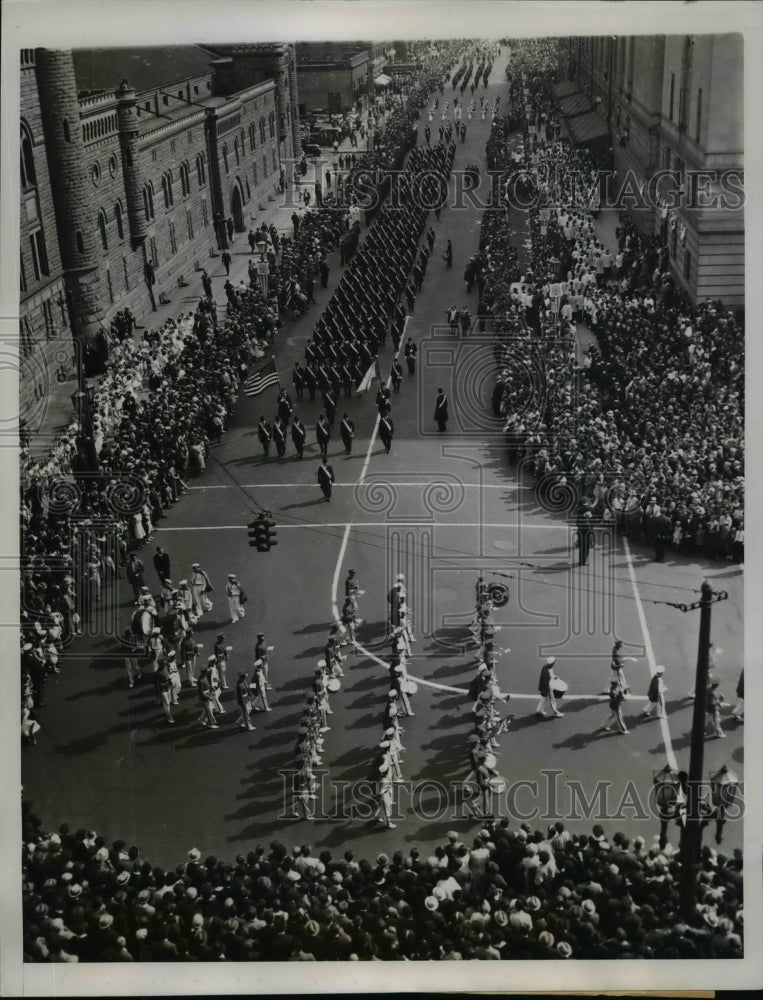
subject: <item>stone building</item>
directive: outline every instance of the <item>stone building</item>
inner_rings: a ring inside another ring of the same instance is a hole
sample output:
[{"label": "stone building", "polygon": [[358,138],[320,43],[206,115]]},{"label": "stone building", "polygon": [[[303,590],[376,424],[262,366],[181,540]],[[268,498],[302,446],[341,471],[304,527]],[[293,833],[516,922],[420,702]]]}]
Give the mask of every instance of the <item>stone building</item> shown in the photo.
[{"label": "stone building", "polygon": [[352,110],[373,92],[373,60],[369,46],[364,43],[353,43],[311,42],[298,44],[296,50],[299,91],[303,112],[322,110],[331,113],[342,113]]},{"label": "stone building", "polygon": [[[626,179],[635,193],[628,200],[635,222],[644,234],[663,233],[667,238],[674,275],[694,303],[709,297],[721,297],[728,305],[741,306],[744,301],[743,120],[743,36],[738,34],[699,35],[576,37],[561,42],[567,51],[567,65],[566,102],[574,102],[575,93],[587,99],[587,110],[595,116],[612,151],[617,176],[613,190],[622,192]],[[586,118],[576,114],[567,119],[573,138]]]},{"label": "stone building", "polygon": [[63,341],[94,336],[124,306],[139,314],[151,309],[148,279],[154,271],[153,296],[173,296],[192,273],[228,244],[228,225],[241,234],[258,221],[258,214],[279,191],[282,163],[302,154],[294,50],[284,43],[230,46],[63,51],[41,49],[21,51],[21,164],[20,301],[22,393],[37,369],[41,350]]}]

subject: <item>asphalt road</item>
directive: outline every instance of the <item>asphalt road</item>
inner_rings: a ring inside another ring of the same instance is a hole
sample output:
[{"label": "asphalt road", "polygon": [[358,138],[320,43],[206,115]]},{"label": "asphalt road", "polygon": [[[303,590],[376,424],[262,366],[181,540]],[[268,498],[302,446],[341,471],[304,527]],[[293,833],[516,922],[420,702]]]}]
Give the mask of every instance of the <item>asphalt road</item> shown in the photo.
[{"label": "asphalt road", "polygon": [[[277,391],[241,400],[231,427],[185,498],[161,522],[154,540],[170,553],[176,583],[198,560],[216,585],[215,606],[198,627],[207,655],[221,631],[233,647],[230,674],[252,667],[255,634],[264,630],[276,648],[271,657],[272,713],[257,715],[254,733],[237,729],[234,692],[225,692],[226,714],[218,731],[200,729],[195,691],[185,688],[174,726],[165,724],[150,681],[128,690],[122,663],[108,635],[80,641],[49,689],[39,745],[23,749],[23,785],[45,824],[83,826],[135,843],[155,863],[175,866],[191,847],[226,858],[272,838],[356,852],[359,857],[420,842],[423,850],[452,827],[465,834],[480,828],[458,789],[467,774],[467,736],[472,727],[471,703],[464,692],[476,666],[468,635],[477,571],[510,585],[510,601],[499,613],[502,689],[513,696],[505,711],[515,717],[502,741],[498,768],[514,787],[498,809],[539,826],[562,816],[571,829],[591,830],[584,803],[599,794],[611,817],[604,829],[654,837],[658,824],[639,814],[639,800],[646,805],[653,773],[668,760],[687,767],[692,691],[699,612],[683,613],[663,603],[695,601],[703,577],[729,592],[729,600],[714,607],[713,630],[721,688],[732,703],[742,656],[742,570],[728,563],[711,566],[670,555],[662,566],[648,552],[603,538],[587,568],[577,568],[567,520],[539,506],[534,488],[508,465],[500,427],[489,415],[494,366],[489,336],[451,337],[444,315],[451,303],[476,312],[477,292],[466,295],[462,268],[478,245],[481,212],[469,204],[443,211],[429,268],[406,330],[419,344],[419,368],[393,397],[394,443],[388,456],[376,438],[374,392],[338,403],[337,425],[345,408],[357,425],[353,453],[346,458],[337,435],[328,452],[338,480],[331,503],[324,503],[316,482],[318,451],[313,430],[321,403],[298,403],[310,443],[303,458],[263,459],[255,431],[260,414],[272,419]],[[348,657],[325,744],[320,815],[313,823],[289,818],[288,777],[301,710],[350,566],[356,569],[362,586],[360,643],[364,650]],[[405,573],[417,641],[409,671],[422,682],[414,699],[415,716],[403,721],[405,751],[397,830],[388,831],[368,818],[352,796],[353,783],[367,778],[375,758],[388,686],[385,667],[386,594],[397,571]],[[609,713],[600,693],[608,682],[610,647],[617,636],[625,641],[633,699],[626,704],[627,736],[595,732]],[[536,719],[537,677],[543,659],[552,654],[569,686],[562,719]],[[317,288],[318,309],[278,333],[275,357],[289,387],[288,374],[330,293]],[[705,772],[725,763],[742,773],[743,726],[726,723],[727,739],[706,741]],[[669,703],[668,721],[636,721],[655,663],[665,664]],[[274,512],[279,546],[265,554],[248,547],[246,526],[259,504]],[[490,126],[476,115],[456,153],[455,172],[472,162],[485,169],[484,149]],[[246,620],[230,626],[223,590],[228,572],[237,572],[249,595]],[[432,418],[437,387],[449,394],[451,417],[446,434],[439,434]],[[132,611],[129,590],[122,581],[112,594],[122,622]],[[498,59],[487,95],[507,100]],[[728,824],[725,846],[742,846],[741,823]],[[440,258],[449,237],[454,243],[454,268],[447,269]],[[389,339],[381,363],[385,379],[392,361]],[[141,556],[150,567],[152,545]]]}]

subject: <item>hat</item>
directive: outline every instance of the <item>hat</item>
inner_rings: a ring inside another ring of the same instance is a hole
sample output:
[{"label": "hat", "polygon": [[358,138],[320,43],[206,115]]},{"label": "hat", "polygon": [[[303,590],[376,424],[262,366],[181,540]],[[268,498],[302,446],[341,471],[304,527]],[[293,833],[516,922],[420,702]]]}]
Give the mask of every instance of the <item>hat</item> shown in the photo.
[{"label": "hat", "polygon": [[263,661],[260,657],[254,661],[254,666],[256,667],[261,666],[263,665]]},{"label": "hat", "polygon": [[508,924],[508,916],[504,910],[497,910],[494,915],[494,919],[498,926],[502,927],[506,927]]},{"label": "hat", "polygon": [[235,574],[228,574],[228,579],[236,579],[236,578]]},{"label": "hat", "polygon": [[168,654],[167,655],[168,659],[172,659],[176,658],[176,654],[177,655],[175,650],[170,650]]},{"label": "hat", "polygon": [[538,897],[533,895],[527,898],[525,905],[526,909],[531,912],[537,912],[541,907],[541,902]]},{"label": "hat", "polygon": [[195,847],[188,851],[188,855],[189,859],[193,862],[198,862],[201,858],[201,853],[198,848]]},{"label": "hat", "polygon": [[317,936],[320,931],[320,927],[318,923],[314,920],[308,920],[305,926],[305,931],[308,936]]},{"label": "hat", "polygon": [[431,911],[436,911],[439,907],[439,903],[437,899],[434,895],[431,895],[426,897],[424,902],[427,909]]},{"label": "hat", "polygon": [[208,661],[206,662],[210,663],[215,662],[216,658],[214,654],[208,657]]},{"label": "hat", "polygon": [[200,564],[196,562],[192,563],[192,569],[196,569],[200,568]]},{"label": "hat", "polygon": [[592,899],[586,899],[581,903],[583,911],[587,914],[593,914],[596,912],[596,908]]},{"label": "hat", "polygon": [[657,665],[655,668],[655,673],[657,674],[661,674],[665,672],[665,667],[661,665]]},{"label": "hat", "polygon": [[117,876],[117,880],[118,884],[123,885],[129,881],[130,875],[128,871],[124,870],[119,872]]},{"label": "hat", "polygon": [[95,859],[98,860],[103,861],[108,859],[108,849],[104,847],[100,847],[95,854]]},{"label": "hat", "polygon": [[453,841],[458,840],[458,835],[459,837],[458,832],[450,830],[452,831],[448,831],[446,835],[449,840]]},{"label": "hat", "polygon": [[564,941],[560,941],[557,946],[557,951],[560,956],[565,959],[569,958],[572,954],[572,949],[568,942]]},{"label": "hat", "polygon": [[546,665],[552,665],[556,662],[556,658],[554,657],[549,657],[545,660]]},{"label": "hat", "polygon": [[101,929],[106,929],[112,925],[114,917],[108,913],[104,913],[99,916],[98,924]]},{"label": "hat", "polygon": [[194,899],[198,896],[198,889],[194,886],[189,886],[186,890],[186,894],[189,898]]},{"label": "hat", "polygon": [[83,891],[82,886],[76,883],[74,883],[68,886],[67,892],[68,896],[74,899],[79,898]]},{"label": "hat", "polygon": [[159,635],[160,633],[160,628],[158,627],[154,627],[152,630],[152,634],[155,635]]},{"label": "hat", "polygon": [[539,943],[549,948],[553,947],[554,943],[554,936],[548,931],[543,931],[539,934],[538,939]]},{"label": "hat", "polygon": [[390,690],[388,693],[388,698],[393,699],[397,697],[397,692],[394,690]]},{"label": "hat", "polygon": [[150,898],[150,891],[147,889],[143,889],[138,893],[137,898],[138,902],[147,902]]}]

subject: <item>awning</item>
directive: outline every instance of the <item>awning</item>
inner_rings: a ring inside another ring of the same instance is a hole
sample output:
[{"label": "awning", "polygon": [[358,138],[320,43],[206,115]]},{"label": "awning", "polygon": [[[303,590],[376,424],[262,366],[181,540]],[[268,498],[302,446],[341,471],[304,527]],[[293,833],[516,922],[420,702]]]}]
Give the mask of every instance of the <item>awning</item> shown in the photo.
[{"label": "awning", "polygon": [[608,139],[608,127],[595,111],[589,113],[570,118],[567,122],[567,126],[575,143],[583,145]]},{"label": "awning", "polygon": [[579,86],[571,80],[567,80],[555,85],[553,89],[554,94],[557,99],[561,100],[574,94],[579,92]]},{"label": "awning", "polygon": [[392,81],[390,77],[385,74],[381,74],[374,79],[374,84],[377,86],[385,87],[390,85]]},{"label": "awning", "polygon": [[592,111],[590,103],[586,97],[581,93],[577,93],[561,100],[560,105],[561,114],[566,118],[570,118],[582,114],[588,113]]}]

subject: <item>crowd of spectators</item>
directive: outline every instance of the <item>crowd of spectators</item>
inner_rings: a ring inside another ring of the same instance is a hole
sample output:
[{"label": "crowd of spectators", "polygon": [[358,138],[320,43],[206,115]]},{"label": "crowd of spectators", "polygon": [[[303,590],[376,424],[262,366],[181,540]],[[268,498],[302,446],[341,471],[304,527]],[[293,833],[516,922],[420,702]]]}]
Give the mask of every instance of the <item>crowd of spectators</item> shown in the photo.
[{"label": "crowd of spectators", "polygon": [[[660,237],[642,238],[628,213],[621,213],[616,252],[597,239],[594,223],[596,158],[554,136],[550,80],[538,77],[524,92],[526,110],[522,143],[510,153],[498,126],[491,151],[508,195],[514,190],[511,179],[523,172],[535,179],[529,217],[530,263],[517,281],[513,267],[507,305],[506,276],[490,287],[487,298],[496,316],[500,372],[494,400],[495,412],[505,417],[510,449],[532,473],[565,489],[555,493],[572,513],[581,502],[640,542],[720,559],[742,560],[744,533],[744,332],[736,316],[715,299],[692,306],[671,275],[666,239],[676,220],[667,220]],[[482,253],[505,244],[508,223],[490,215],[483,237]],[[576,343],[576,321],[585,322],[596,338],[582,354]],[[581,202],[581,191],[588,188],[592,208]]]},{"label": "crowd of spectators", "polygon": [[193,848],[173,870],[152,865],[136,847],[63,825],[55,832],[46,831],[27,806],[23,818],[24,960],[29,962],[434,960],[441,959],[667,959],[740,958],[743,953],[743,863],[740,851],[729,857],[705,847],[697,875],[697,903],[691,915],[680,914],[678,889],[680,865],[673,846],[649,847],[642,836],[631,840],[617,832],[609,841],[598,825],[589,834],[570,834],[559,821],[544,831],[502,820],[488,821],[475,837],[453,831],[428,854],[416,847],[379,854],[374,860],[356,859],[351,851],[314,853],[309,844],[289,848],[281,841],[256,845],[227,862]]}]

